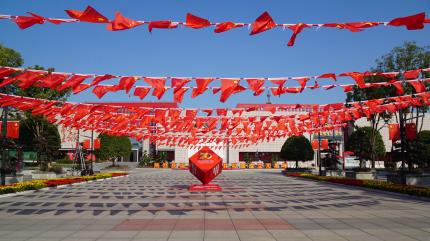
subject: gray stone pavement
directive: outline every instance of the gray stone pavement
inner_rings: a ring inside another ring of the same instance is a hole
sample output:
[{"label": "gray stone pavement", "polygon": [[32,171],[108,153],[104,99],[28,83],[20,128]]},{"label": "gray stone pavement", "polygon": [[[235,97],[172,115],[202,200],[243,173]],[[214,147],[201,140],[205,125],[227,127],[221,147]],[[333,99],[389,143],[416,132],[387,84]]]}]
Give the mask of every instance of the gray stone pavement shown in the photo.
[{"label": "gray stone pavement", "polygon": [[223,187],[223,192],[205,193],[189,193],[186,187],[198,181],[187,171],[152,169],[136,169],[130,176],[121,178],[77,185],[45,191],[40,191],[9,197],[0,197],[0,241],[47,241],[158,240],[243,240],[325,240],[329,241],[346,240],[354,241],[373,240],[401,241],[416,240],[430,240],[430,202],[402,195],[395,195],[283,176],[279,172],[259,170],[233,171],[225,171],[214,181]]}]

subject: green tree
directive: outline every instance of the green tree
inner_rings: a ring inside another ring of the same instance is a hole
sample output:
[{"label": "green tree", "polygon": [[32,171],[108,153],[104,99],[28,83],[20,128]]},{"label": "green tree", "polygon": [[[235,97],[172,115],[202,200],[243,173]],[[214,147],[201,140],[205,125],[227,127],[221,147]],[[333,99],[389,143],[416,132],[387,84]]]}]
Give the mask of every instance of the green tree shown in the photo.
[{"label": "green tree", "polygon": [[430,131],[426,130],[424,130],[419,133],[416,140],[408,143],[408,147],[407,148],[409,152],[410,158],[413,162],[414,164],[418,165],[419,168],[429,168],[430,166]]},{"label": "green tree", "polygon": [[24,62],[20,53],[10,48],[5,47],[4,45],[0,44],[0,64],[1,66],[14,67],[18,67],[22,66],[23,62]]},{"label": "green tree", "polygon": [[57,127],[51,124],[44,118],[40,116],[35,117],[31,116],[30,118],[25,118],[20,121],[20,134],[18,143],[22,145],[26,151],[27,150],[36,151],[38,163],[41,169],[46,169],[48,163],[57,159],[59,153],[58,152],[61,146],[61,142],[59,133]]},{"label": "green tree", "polygon": [[360,169],[364,169],[364,165],[366,160],[370,160],[376,157],[376,160],[385,155],[386,152],[385,147],[381,134],[379,132],[376,132],[376,137],[374,142],[372,142],[373,128],[368,126],[364,127],[357,127],[352,133],[348,139],[346,146],[346,150],[354,152],[354,155],[358,157],[360,162]]},{"label": "green tree", "polygon": [[298,162],[300,161],[304,161],[313,160],[314,155],[314,151],[308,139],[303,136],[291,136],[286,140],[281,149],[280,156],[282,159],[287,160],[296,161],[296,167],[298,167]]},{"label": "green tree", "polygon": [[[418,47],[415,42],[405,42],[403,46],[399,47],[396,47],[387,54],[376,60],[376,67],[371,70],[375,72],[395,72],[416,69],[427,68],[430,63],[430,54],[429,47]],[[359,101],[397,96],[395,86],[391,86],[387,87],[368,88],[362,89],[355,87],[353,91],[347,94],[347,103],[351,101]],[[377,153],[375,149],[376,145],[375,145],[377,133],[394,117],[398,120],[398,116],[388,112],[374,113],[369,119],[372,130],[370,137],[371,149],[370,149],[372,168],[374,168]],[[425,106],[423,107],[412,107],[398,112],[403,114],[404,118],[408,117],[414,120],[421,131],[424,118],[422,114],[426,112],[429,107]],[[373,76],[364,78],[367,83],[382,82],[386,82],[391,80],[381,76]],[[412,94],[416,92],[410,84],[403,84],[403,89],[405,90],[405,94]],[[401,80],[401,75],[397,75],[397,80]]]},{"label": "green tree", "polygon": [[95,154],[98,159],[103,160],[112,160],[113,164],[115,166],[115,162],[118,157],[122,157],[129,156],[131,152],[132,147],[131,142],[129,138],[125,136],[113,136],[105,134],[100,134],[99,136],[101,145],[100,149],[95,150]]}]

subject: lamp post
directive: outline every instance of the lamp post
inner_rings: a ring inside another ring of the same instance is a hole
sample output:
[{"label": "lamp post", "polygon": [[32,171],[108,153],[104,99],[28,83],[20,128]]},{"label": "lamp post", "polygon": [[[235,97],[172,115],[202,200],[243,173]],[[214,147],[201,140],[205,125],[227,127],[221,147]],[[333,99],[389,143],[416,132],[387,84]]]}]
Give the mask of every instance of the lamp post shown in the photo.
[{"label": "lamp post", "polygon": [[6,181],[5,172],[6,165],[7,149],[7,129],[8,111],[8,107],[4,107],[3,109],[2,118],[2,132],[1,130],[2,137],[2,141],[1,139],[2,145],[2,157],[0,165],[0,181],[1,185],[5,185]]}]

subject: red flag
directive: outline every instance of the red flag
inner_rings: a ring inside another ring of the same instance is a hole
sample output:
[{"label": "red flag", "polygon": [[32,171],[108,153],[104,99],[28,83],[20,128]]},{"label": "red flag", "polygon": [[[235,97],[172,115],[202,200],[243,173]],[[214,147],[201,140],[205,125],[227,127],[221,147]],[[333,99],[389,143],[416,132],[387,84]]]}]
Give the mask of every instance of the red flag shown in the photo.
[{"label": "red flag", "polygon": [[101,145],[101,142],[99,138],[95,138],[97,139],[94,139],[93,144],[93,148],[96,149],[100,149]]},{"label": "red flag", "polygon": [[98,12],[93,8],[91,6],[87,6],[87,7],[84,12],[77,10],[65,10],[67,14],[71,17],[79,20],[83,22],[102,23],[109,23],[109,20],[104,16]]},{"label": "red flag", "polygon": [[33,70],[28,70],[22,74],[19,75],[13,78],[20,81],[17,85],[18,86],[22,89],[27,89],[45,76],[47,75],[47,72],[43,71]]},{"label": "red flag", "polygon": [[253,79],[249,78],[251,79],[246,79],[247,83],[248,83],[249,89],[253,90],[254,92],[254,94],[252,95],[256,96],[260,95],[264,90],[264,88],[261,88],[263,85],[265,81],[265,79]]},{"label": "red flag", "polygon": [[303,78],[293,78],[299,83],[301,87],[301,90],[302,92],[305,87],[308,80],[309,81],[310,78],[306,77],[301,77]]},{"label": "red flag", "polygon": [[77,85],[72,88],[73,94],[77,94],[89,88],[90,87],[92,86],[89,84],[80,84],[78,85]]},{"label": "red flag", "polygon": [[108,80],[114,78],[115,78],[117,77],[109,74],[104,74],[106,75],[99,75],[94,78],[92,82],[92,85],[96,85],[103,81]]},{"label": "red flag", "polygon": [[407,79],[414,79],[418,78],[419,74],[421,73],[421,69],[416,69],[418,70],[413,70],[405,71],[403,74],[404,78]]},{"label": "red flag", "polygon": [[207,86],[215,79],[212,78],[198,78],[197,77],[196,82],[197,87],[193,89],[191,97],[194,98],[197,96],[202,94],[207,90]]},{"label": "red flag", "polygon": [[186,22],[185,26],[188,27],[196,29],[207,27],[211,25],[211,24],[207,19],[201,18],[197,16],[195,16],[189,13],[188,12],[186,18]]},{"label": "red flag", "polygon": [[19,70],[13,69],[15,68],[4,67],[0,67],[0,79],[1,79],[10,75],[18,71]]},{"label": "red flag", "polygon": [[[6,133],[6,137],[9,138],[18,139],[19,137],[19,122],[17,121],[7,121]],[[2,132],[3,122],[0,122],[0,135],[2,135]]]},{"label": "red flag", "polygon": [[219,33],[227,31],[233,28],[242,27],[245,25],[243,24],[237,24],[233,22],[228,21],[226,22],[218,23],[215,28],[214,32]]},{"label": "red flag", "polygon": [[15,82],[19,80],[26,82],[29,82],[30,84],[29,86],[36,82],[45,75],[46,72],[41,71],[27,70],[26,71],[14,77],[11,77],[5,80],[0,83],[0,88],[1,88],[14,83]]},{"label": "red flag", "polygon": [[63,84],[59,87],[56,89],[61,92],[69,88],[74,88],[80,84],[86,79],[94,76],[90,75],[85,75],[75,74]]},{"label": "red flag", "polygon": [[334,27],[340,29],[347,29],[351,31],[352,32],[358,32],[363,31],[359,28],[357,28],[351,25],[340,23],[327,23],[322,25],[324,27]]},{"label": "red flag", "polygon": [[417,138],[417,127],[415,123],[406,123],[405,126],[405,136],[407,140],[416,140]]},{"label": "red flag", "polygon": [[380,24],[377,22],[349,22],[351,23],[346,23],[346,25],[348,29],[351,28],[350,30],[352,31],[352,29],[359,29],[361,32],[362,28],[368,28],[377,26]]},{"label": "red flag", "polygon": [[99,85],[95,87],[92,92],[100,99],[101,98],[108,92],[116,92],[118,89],[118,87],[113,85]]},{"label": "red flag", "polygon": [[389,140],[395,141],[400,139],[400,128],[399,124],[388,124],[389,132]]},{"label": "red flag", "polygon": [[276,24],[267,11],[266,11],[256,19],[252,25],[252,30],[250,34],[250,35],[254,35],[271,29],[277,26],[276,25]]},{"label": "red flag", "polygon": [[297,24],[292,26],[287,27],[293,31],[293,33],[287,45],[288,46],[293,46],[295,42],[295,40],[298,34],[305,28],[311,27],[309,25],[302,23]]},{"label": "red flag", "polygon": [[364,88],[366,87],[364,79],[364,75],[363,73],[355,72],[346,72],[339,75],[342,76],[348,76],[354,79],[357,84],[359,87],[360,88]]},{"label": "red flag", "polygon": [[312,140],[311,143],[312,149],[317,150],[319,145],[318,140]]},{"label": "red flag", "polygon": [[324,85],[326,86],[322,86],[325,90],[329,90],[337,86],[335,85]]},{"label": "red flag", "polygon": [[282,89],[283,93],[301,93],[303,89],[301,88],[295,87],[291,87],[285,88],[285,87]]},{"label": "red flag", "polygon": [[181,88],[186,84],[192,80],[189,78],[171,78],[171,87],[174,88]]},{"label": "red flag", "polygon": [[167,89],[168,88],[162,87],[164,88],[154,88],[152,93],[152,97],[153,96],[157,97],[158,100],[160,100],[164,94]]},{"label": "red flag", "polygon": [[127,94],[128,94],[130,90],[138,79],[140,78],[138,77],[133,77],[130,76],[126,77],[122,77],[118,85],[118,89],[125,90]]},{"label": "red flag", "polygon": [[400,82],[396,82],[398,81],[391,83],[396,89],[396,93],[397,95],[401,95],[404,94],[403,84]]},{"label": "red flag", "polygon": [[164,89],[166,81],[166,78],[150,78],[146,77],[144,78],[145,82],[146,82],[151,85],[154,89]]},{"label": "red flag", "polygon": [[118,10],[115,14],[115,19],[106,26],[107,29],[111,31],[125,30],[128,29],[136,27],[143,24],[142,22],[139,22],[129,18],[124,17]]},{"label": "red flag", "polygon": [[349,92],[353,91],[353,89],[354,85],[340,85],[340,88],[341,86],[344,90],[344,92]]},{"label": "red flag", "polygon": [[278,85],[278,91],[277,89],[276,94],[272,88],[271,89],[272,93],[276,96],[280,96],[281,94],[285,93],[285,89],[284,86],[283,86],[286,81],[286,79],[280,78],[269,78],[268,80],[272,83]]},{"label": "red flag", "polygon": [[91,148],[91,144],[89,139],[85,140],[83,142],[83,148],[86,149],[90,149]]},{"label": "red flag", "polygon": [[243,91],[244,89],[243,87],[239,85],[240,79],[221,79],[221,90],[220,101],[223,103],[234,93],[237,91]]},{"label": "red flag", "polygon": [[17,16],[13,21],[17,24],[19,28],[24,29],[25,29],[32,26],[36,24],[43,24],[45,20],[45,18],[41,16],[32,13],[28,13],[32,15],[33,16]]},{"label": "red flag", "polygon": [[424,12],[420,13],[415,15],[404,17],[394,19],[389,22],[388,25],[395,26],[407,26],[405,27],[409,30],[415,30],[422,29],[424,28],[425,14]]},{"label": "red flag", "polygon": [[314,85],[310,87],[309,88],[313,90],[319,88],[320,88],[320,85],[319,84],[315,79],[314,84]]},{"label": "red flag", "polygon": [[70,76],[70,74],[64,73],[50,73],[50,74],[43,78],[39,80],[39,82],[37,85],[37,86],[47,88],[54,89],[57,87],[65,80]]},{"label": "red flag", "polygon": [[188,88],[175,88],[174,91],[174,101],[178,103],[182,103],[183,99],[183,97],[186,91],[188,91]]},{"label": "red flag", "polygon": [[326,73],[324,74],[323,74],[317,77],[318,78],[331,78],[335,81],[337,81],[336,74],[332,73]]},{"label": "red flag", "polygon": [[285,88],[283,87],[284,88],[274,87],[270,87],[270,89],[273,95],[275,96],[279,96],[285,93]]},{"label": "red flag", "polygon": [[321,141],[320,148],[321,150],[325,150],[329,149],[328,143],[328,139],[321,139],[320,143]]},{"label": "red flag", "polygon": [[418,80],[414,81],[408,81],[409,84],[412,85],[416,92],[417,93],[421,93],[426,91],[426,88],[423,82]]},{"label": "red flag", "polygon": [[152,33],[152,29],[155,28],[166,29],[177,28],[178,26],[178,24],[173,22],[169,20],[162,20],[160,21],[151,21],[148,26],[148,31]]},{"label": "red flag", "polygon": [[216,112],[218,116],[226,116],[227,114],[227,109],[221,108],[217,109],[216,108]]}]

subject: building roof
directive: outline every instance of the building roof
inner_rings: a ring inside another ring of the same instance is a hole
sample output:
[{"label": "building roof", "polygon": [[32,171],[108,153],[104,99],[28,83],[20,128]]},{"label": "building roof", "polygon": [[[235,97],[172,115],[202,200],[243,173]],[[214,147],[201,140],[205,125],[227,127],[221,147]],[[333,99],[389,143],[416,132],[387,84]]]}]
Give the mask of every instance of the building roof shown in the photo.
[{"label": "building roof", "polygon": [[86,104],[95,104],[110,105],[114,106],[131,107],[139,107],[158,108],[178,108],[178,107],[177,103],[173,102],[89,102]]}]

